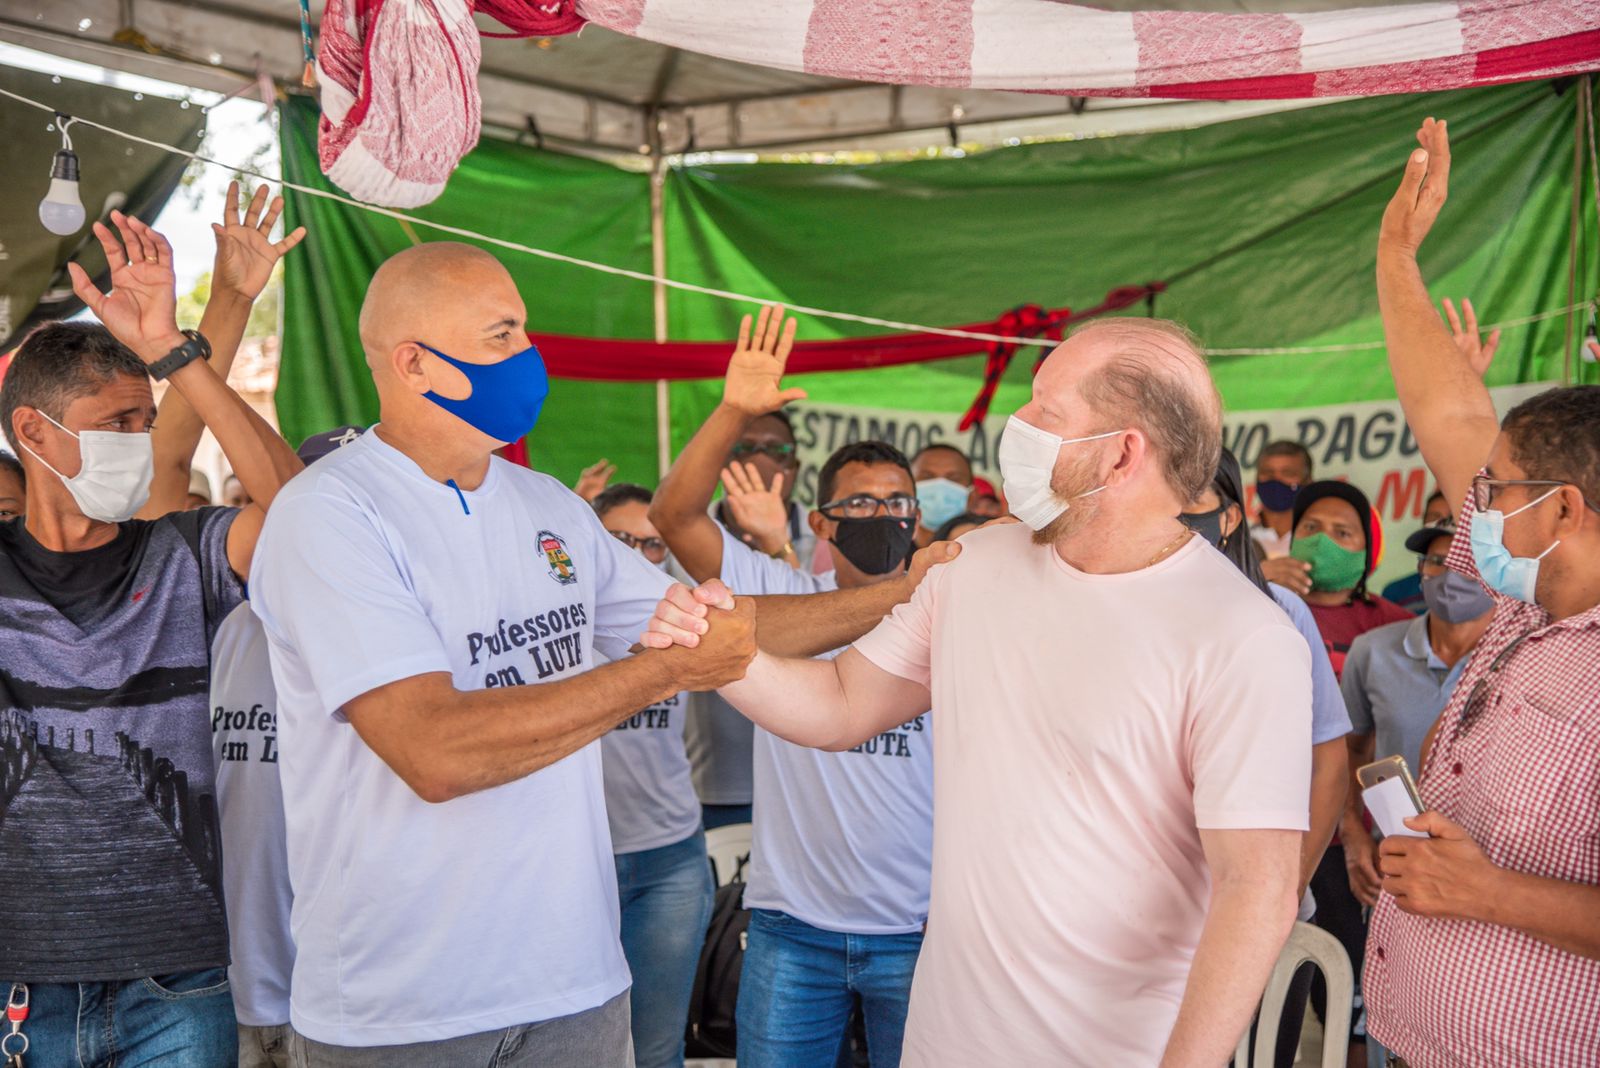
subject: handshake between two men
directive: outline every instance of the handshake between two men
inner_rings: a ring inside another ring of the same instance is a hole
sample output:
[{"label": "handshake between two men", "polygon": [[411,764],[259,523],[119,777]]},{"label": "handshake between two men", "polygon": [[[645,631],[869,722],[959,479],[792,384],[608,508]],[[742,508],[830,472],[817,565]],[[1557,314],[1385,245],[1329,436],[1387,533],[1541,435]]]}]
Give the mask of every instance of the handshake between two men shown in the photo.
[{"label": "handshake between two men", "polygon": [[[738,595],[717,577],[691,588],[680,583],[670,587],[638,642],[644,649],[665,652],[670,672],[684,690],[701,691],[719,689],[744,679],[759,650],[778,656],[807,658],[850,643],[910,596],[931,568],[952,561],[962,551],[959,542],[936,542],[916,552],[902,577],[856,597],[823,594],[757,598]],[[758,631],[758,600],[767,604],[767,629]]]}]

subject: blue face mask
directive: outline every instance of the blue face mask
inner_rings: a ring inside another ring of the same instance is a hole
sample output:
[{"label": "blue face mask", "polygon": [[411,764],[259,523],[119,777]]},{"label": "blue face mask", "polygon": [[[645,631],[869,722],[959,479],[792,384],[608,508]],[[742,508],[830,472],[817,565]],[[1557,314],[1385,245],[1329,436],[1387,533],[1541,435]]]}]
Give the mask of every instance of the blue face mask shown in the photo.
[{"label": "blue face mask", "polygon": [[462,372],[471,384],[471,393],[464,399],[450,399],[430,390],[423,396],[492,439],[507,443],[519,441],[536,426],[549,389],[547,372],[538,349],[533,345],[499,362],[485,365],[463,362],[418,341],[420,346]]},{"label": "blue face mask", "polygon": [[921,525],[928,530],[937,530],[966,510],[970,489],[946,478],[941,477],[916,482],[916,490],[921,513]]},{"label": "blue face mask", "polygon": [[1470,534],[1470,543],[1475,563],[1483,583],[1500,594],[1531,604],[1536,603],[1536,586],[1540,561],[1560,544],[1559,539],[1536,557],[1514,557],[1503,543],[1504,524],[1507,520],[1536,506],[1559,491],[1557,487],[1509,514],[1494,509],[1473,513]]}]

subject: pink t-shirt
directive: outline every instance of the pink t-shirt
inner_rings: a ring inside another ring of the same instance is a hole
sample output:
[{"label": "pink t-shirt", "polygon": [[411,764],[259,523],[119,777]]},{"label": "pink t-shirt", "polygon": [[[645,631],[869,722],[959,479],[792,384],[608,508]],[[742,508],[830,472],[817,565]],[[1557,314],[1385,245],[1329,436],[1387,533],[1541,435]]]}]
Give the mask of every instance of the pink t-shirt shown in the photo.
[{"label": "pink t-shirt", "polygon": [[874,665],[931,687],[935,739],[932,913],[913,985],[903,1058],[906,1067],[1001,1063],[1017,1068],[1068,1063],[1153,1065],[1160,1059],[1178,1011],[1209,900],[1209,877],[1197,829],[1307,829],[1311,749],[1311,678],[1308,646],[1282,610],[1198,537],[1156,566],[1124,575],[1089,575],[1073,568],[1018,524],[969,533],[959,559],[931,573],[911,599],[856,645]]}]

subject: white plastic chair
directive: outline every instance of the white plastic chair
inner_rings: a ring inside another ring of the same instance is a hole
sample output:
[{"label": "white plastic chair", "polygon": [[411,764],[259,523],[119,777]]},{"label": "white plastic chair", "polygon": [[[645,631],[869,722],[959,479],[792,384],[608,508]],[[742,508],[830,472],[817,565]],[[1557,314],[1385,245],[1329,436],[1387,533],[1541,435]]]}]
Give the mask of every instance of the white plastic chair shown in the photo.
[{"label": "white plastic chair", "polygon": [[706,832],[707,849],[718,887],[733,881],[743,861],[747,861],[752,848],[753,832],[751,823],[740,823],[719,827]]},{"label": "white plastic chair", "polygon": [[1255,1058],[1250,1060],[1250,1030],[1242,1036],[1233,1061],[1234,1068],[1273,1068],[1276,1041],[1290,982],[1303,963],[1311,962],[1322,972],[1327,990],[1327,1000],[1321,1061],[1322,1068],[1343,1068],[1347,1060],[1354,987],[1353,971],[1349,956],[1336,938],[1321,929],[1303,922],[1297,922],[1268,980],[1257,1017]]}]

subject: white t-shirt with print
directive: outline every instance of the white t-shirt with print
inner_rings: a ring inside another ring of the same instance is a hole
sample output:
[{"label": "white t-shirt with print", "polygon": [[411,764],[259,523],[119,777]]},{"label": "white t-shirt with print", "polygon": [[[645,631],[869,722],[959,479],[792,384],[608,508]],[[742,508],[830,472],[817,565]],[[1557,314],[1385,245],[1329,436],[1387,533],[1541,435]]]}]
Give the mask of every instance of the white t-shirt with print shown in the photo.
[{"label": "white t-shirt with print", "polygon": [[223,850],[223,877],[231,956],[229,978],[238,1022],[250,1026],[266,1027],[284,1025],[290,1020],[289,990],[294,948],[290,933],[291,890],[287,866],[282,795],[279,775],[276,695],[271,676],[266,637],[248,602],[236,606],[218,627],[211,651],[210,703]]},{"label": "white t-shirt with print", "polygon": [[683,736],[689,695],[680,692],[622,721],[601,739],[604,789],[613,853],[622,854],[640,852],[680,843],[701,827],[701,806],[694,790]]},{"label": "white t-shirt with print", "polygon": [[598,742],[520,780],[439,804],[425,803],[364,743],[342,714],[345,703],[387,683],[425,673],[448,672],[459,691],[561,680],[591,669],[597,652],[620,659],[641,633],[671,578],[608,535],[587,504],[551,477],[494,458],[479,489],[463,492],[429,478],[415,462],[383,441],[379,427],[295,477],[274,499],[255,556],[248,588],[268,636],[279,699],[281,763],[296,947],[290,1015],[295,1029],[315,1041],[352,1047],[432,1041],[570,1015],[601,1005],[629,987],[629,973],[618,941],[618,893],[604,803]]},{"label": "white t-shirt with print", "polygon": [[[930,716],[925,713],[846,752],[834,753],[793,745],[757,727],[755,731],[753,848],[744,906],[780,911],[820,929],[853,934],[894,934],[920,931],[927,917],[932,858],[933,784],[933,735]],[[837,589],[834,572],[814,576],[752,550],[724,531],[722,580],[740,595],[808,594]]]}]

